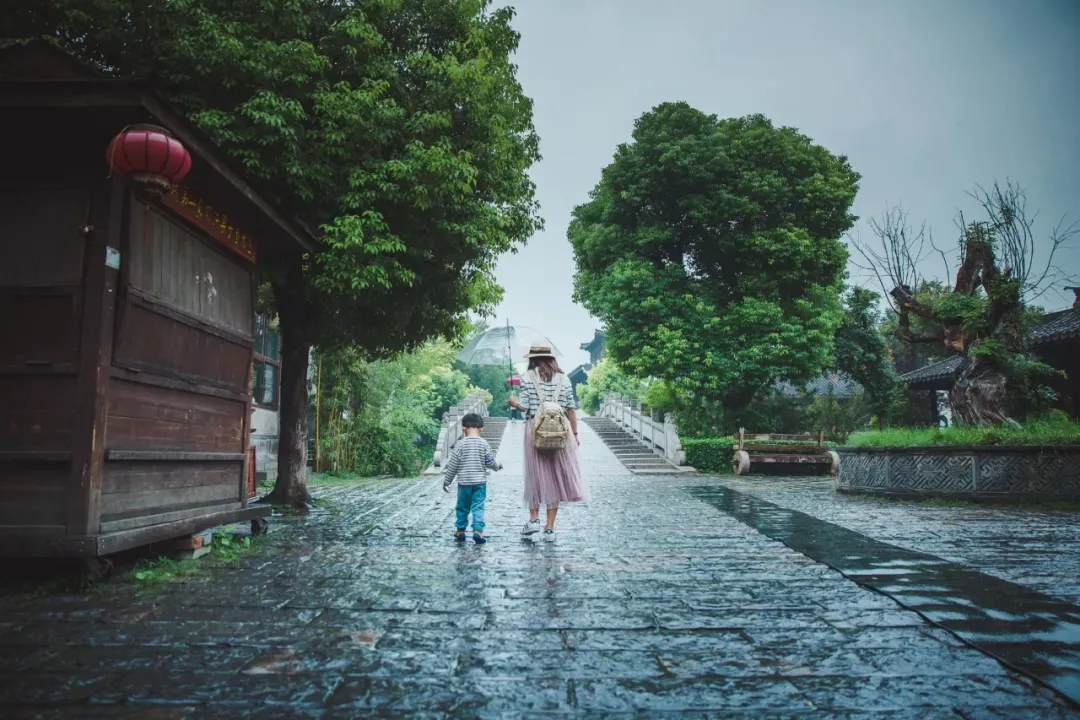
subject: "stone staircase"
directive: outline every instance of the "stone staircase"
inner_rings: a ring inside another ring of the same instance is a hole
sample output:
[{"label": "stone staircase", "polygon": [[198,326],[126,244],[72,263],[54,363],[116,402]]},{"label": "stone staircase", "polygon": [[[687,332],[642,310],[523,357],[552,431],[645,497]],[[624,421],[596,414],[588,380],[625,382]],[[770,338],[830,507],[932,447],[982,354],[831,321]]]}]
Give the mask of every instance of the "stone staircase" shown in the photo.
[{"label": "stone staircase", "polygon": [[486,417],[484,420],[484,428],[481,436],[489,443],[493,453],[497,456],[509,419],[504,417]]},{"label": "stone staircase", "polygon": [[640,441],[609,418],[599,417],[586,417],[582,419],[601,439],[617,458],[632,474],[649,475],[676,475],[685,472],[665,458],[644,446]]}]

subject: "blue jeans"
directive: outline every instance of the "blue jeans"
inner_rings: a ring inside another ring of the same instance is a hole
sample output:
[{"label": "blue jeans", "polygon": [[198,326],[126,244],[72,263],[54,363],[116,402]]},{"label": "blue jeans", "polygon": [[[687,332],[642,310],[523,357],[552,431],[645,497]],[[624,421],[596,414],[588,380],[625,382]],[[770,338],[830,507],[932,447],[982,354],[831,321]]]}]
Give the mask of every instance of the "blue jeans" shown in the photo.
[{"label": "blue jeans", "polygon": [[464,531],[468,526],[469,514],[472,513],[472,528],[474,533],[482,533],[485,527],[484,514],[486,495],[486,484],[458,486],[458,490],[456,510],[456,529]]}]

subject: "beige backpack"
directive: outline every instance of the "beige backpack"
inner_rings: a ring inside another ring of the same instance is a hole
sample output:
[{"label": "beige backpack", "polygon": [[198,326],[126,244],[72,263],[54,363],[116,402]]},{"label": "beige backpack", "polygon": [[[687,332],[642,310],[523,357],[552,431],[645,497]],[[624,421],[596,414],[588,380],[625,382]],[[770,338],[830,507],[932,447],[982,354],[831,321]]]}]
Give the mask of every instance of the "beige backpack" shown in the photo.
[{"label": "beige backpack", "polygon": [[537,372],[533,371],[531,375],[540,400],[540,406],[536,413],[536,418],[534,428],[534,447],[538,450],[548,450],[553,451],[565,449],[569,440],[570,430],[570,423],[565,413],[557,401],[565,377],[559,373],[554,379],[556,386],[554,396],[545,398],[542,392],[541,380]]}]

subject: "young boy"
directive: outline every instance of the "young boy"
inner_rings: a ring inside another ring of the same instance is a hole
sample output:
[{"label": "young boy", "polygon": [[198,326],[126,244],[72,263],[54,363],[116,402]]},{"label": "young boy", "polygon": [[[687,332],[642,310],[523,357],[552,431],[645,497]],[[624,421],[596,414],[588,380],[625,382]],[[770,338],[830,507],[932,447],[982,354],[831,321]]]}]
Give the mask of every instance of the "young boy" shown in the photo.
[{"label": "young boy", "polygon": [[496,461],[487,441],[480,437],[483,426],[483,418],[474,412],[463,416],[462,425],[465,436],[455,446],[444,472],[443,490],[448,493],[456,476],[458,484],[455,542],[465,542],[470,511],[472,515],[473,540],[476,544],[487,543],[484,533],[484,508],[486,497],[487,467],[500,471],[502,465]]}]

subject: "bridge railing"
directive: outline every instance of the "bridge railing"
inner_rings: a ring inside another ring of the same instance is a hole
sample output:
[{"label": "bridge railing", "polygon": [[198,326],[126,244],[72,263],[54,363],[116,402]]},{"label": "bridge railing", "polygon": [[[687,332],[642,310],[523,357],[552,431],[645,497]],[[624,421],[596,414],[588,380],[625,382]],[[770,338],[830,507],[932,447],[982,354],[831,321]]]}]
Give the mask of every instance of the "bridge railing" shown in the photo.
[{"label": "bridge railing", "polygon": [[670,462],[679,466],[686,465],[686,456],[679,438],[677,425],[673,414],[667,413],[662,421],[642,411],[639,400],[624,397],[615,393],[610,393],[604,399],[600,407],[599,416],[609,418],[647,447],[658,451]]},{"label": "bridge railing", "polygon": [[454,446],[464,435],[461,423],[463,416],[470,413],[475,413],[483,417],[488,417],[488,407],[482,395],[475,394],[467,397],[460,403],[450,408],[442,417],[440,428],[433,459],[432,469],[442,467],[443,463],[447,461]]}]

